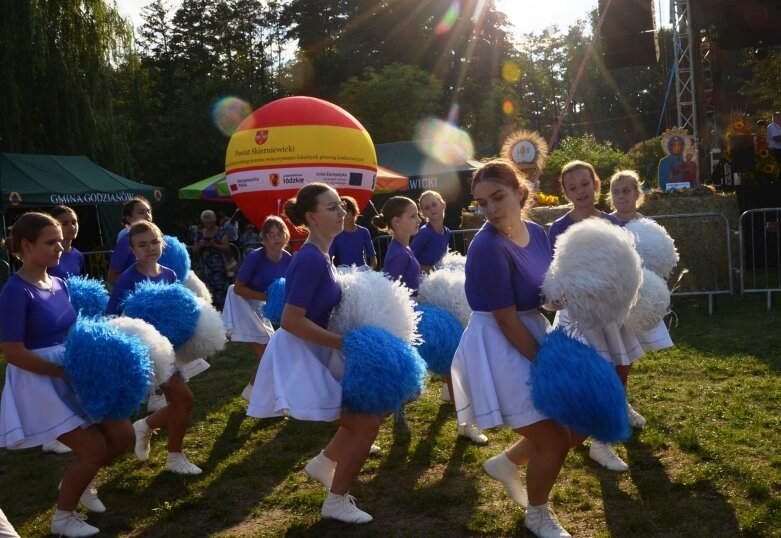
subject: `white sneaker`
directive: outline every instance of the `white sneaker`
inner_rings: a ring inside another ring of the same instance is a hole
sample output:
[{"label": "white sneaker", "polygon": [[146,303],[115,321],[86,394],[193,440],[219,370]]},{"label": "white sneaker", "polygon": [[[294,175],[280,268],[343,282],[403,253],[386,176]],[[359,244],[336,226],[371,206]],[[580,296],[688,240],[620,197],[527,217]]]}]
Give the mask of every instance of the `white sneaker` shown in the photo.
[{"label": "white sneaker", "polygon": [[469,439],[476,444],[483,445],[487,443],[488,439],[475,424],[460,424],[457,428],[457,434],[460,436],[465,437]]},{"label": "white sneaker", "polygon": [[72,538],[77,538],[93,536],[99,532],[99,529],[86,523],[86,516],[76,512],[68,512],[61,516],[56,512],[52,520],[50,529],[51,533],[60,537],[65,536]]},{"label": "white sneaker", "polygon": [[[79,500],[88,510],[97,513],[102,513],[106,511],[106,507],[97,496],[97,488],[94,483],[94,481],[92,481],[83,492]],[[58,492],[61,488],[62,482],[61,480],[58,486]]]},{"label": "white sneaker", "polygon": [[571,536],[561,525],[547,503],[539,506],[530,506],[527,510],[524,520],[524,526],[539,538],[571,538]]},{"label": "white sneaker", "polygon": [[198,375],[208,369],[210,365],[207,361],[202,358],[198,358],[189,362],[181,364],[177,363],[178,368],[179,368],[188,380]]},{"label": "white sneaker", "polygon": [[356,505],[354,497],[348,494],[340,495],[329,492],[321,510],[321,516],[325,519],[333,519],[348,523],[359,524],[369,523],[374,519],[371,515],[359,509]]},{"label": "white sneaker", "polygon": [[190,462],[182,452],[170,452],[169,451],[164,469],[176,474],[185,475],[197,475],[202,473],[202,469]]},{"label": "white sneaker", "polygon": [[520,480],[518,474],[519,470],[519,466],[515,464],[507,457],[506,453],[502,453],[487,460],[483,463],[483,469],[489,476],[503,484],[508,494],[512,500],[524,508],[528,506],[528,498],[526,486]]},{"label": "white sneaker", "polygon": [[444,402],[450,402],[451,400],[447,384],[443,382],[441,386],[440,395],[440,400]]},{"label": "white sneaker", "polygon": [[145,461],[149,458],[151,437],[154,432],[148,425],[145,419],[141,419],[133,423],[133,427],[135,435],[135,442],[134,453],[139,461]]},{"label": "white sneaker", "polygon": [[157,394],[153,392],[148,398],[147,403],[147,409],[149,413],[152,413],[167,406],[168,403],[164,394]]},{"label": "white sneaker", "polygon": [[641,415],[627,402],[628,421],[631,427],[639,429],[642,429],[646,423],[646,419]]},{"label": "white sneaker", "polygon": [[369,450],[369,455],[371,456],[378,455],[381,451],[381,446],[375,443],[373,444],[372,444]]},{"label": "white sneaker", "polygon": [[243,390],[241,394],[241,397],[248,402],[250,401],[251,393],[252,395],[253,385],[251,384],[247,384],[247,385]]},{"label": "white sneaker", "polygon": [[42,451],[48,453],[63,454],[72,452],[72,449],[64,444],[55,439],[53,442],[42,444]]},{"label": "white sneaker", "polygon": [[329,459],[322,450],[318,455],[311,459],[304,468],[305,474],[310,478],[319,482],[329,490],[330,490],[337,463]]},{"label": "white sneaker", "polygon": [[589,456],[590,458],[609,470],[619,472],[623,472],[627,471],[629,467],[618,455],[610,444],[592,440],[591,446],[589,452]]}]

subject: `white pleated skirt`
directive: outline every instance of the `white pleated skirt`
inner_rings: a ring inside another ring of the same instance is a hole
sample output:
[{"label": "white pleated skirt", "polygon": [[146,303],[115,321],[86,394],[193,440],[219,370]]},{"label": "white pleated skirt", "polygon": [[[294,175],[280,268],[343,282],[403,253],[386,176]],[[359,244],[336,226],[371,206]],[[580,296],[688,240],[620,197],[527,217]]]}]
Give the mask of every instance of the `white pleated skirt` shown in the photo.
[{"label": "white pleated skirt", "polygon": [[283,329],[279,329],[272,336],[259,367],[248,406],[247,415],[256,418],[287,416],[302,420],[334,422],[340,417],[342,409],[342,393],[341,380],[344,374],[344,356],[341,351],[302,340]]},{"label": "white pleated skirt", "polygon": [[261,344],[267,344],[274,330],[271,322],[263,316],[262,309],[265,301],[248,300],[236,294],[232,284],[228,289],[223,309],[221,314],[223,325],[231,341],[246,342],[255,342]]},{"label": "white pleated skirt", "polygon": [[[576,330],[572,332],[572,336],[591,346],[606,360],[610,362],[615,366],[627,366],[632,364],[642,356],[644,351],[637,335],[632,330],[622,325],[612,324],[602,329],[593,329],[585,331]],[[572,324],[566,308],[557,312],[554,320],[553,327],[562,326],[566,328],[571,328]]]},{"label": "white pleated skirt", "polygon": [[637,337],[644,351],[656,351],[667,348],[672,347],[673,343],[664,321],[660,321],[658,325],[652,329],[638,334]]},{"label": "white pleated skirt", "polygon": [[[37,374],[8,363],[5,373],[5,383],[0,401],[0,447],[19,449],[34,447],[53,441],[63,434],[80,427],[85,428],[95,423],[82,408],[72,387],[65,379]],[[65,349],[63,345],[31,350],[36,354],[48,361],[61,364]]]},{"label": "white pleated skirt", "polygon": [[[505,426],[514,430],[549,418],[535,408],[531,397],[530,374],[531,362],[514,347],[502,332],[492,313],[488,312],[473,312],[456,351],[451,368],[452,384],[458,420],[459,424],[474,424],[483,429]],[[538,343],[543,341],[550,325],[543,315],[536,310],[517,313],[519,320],[527,327]]]}]

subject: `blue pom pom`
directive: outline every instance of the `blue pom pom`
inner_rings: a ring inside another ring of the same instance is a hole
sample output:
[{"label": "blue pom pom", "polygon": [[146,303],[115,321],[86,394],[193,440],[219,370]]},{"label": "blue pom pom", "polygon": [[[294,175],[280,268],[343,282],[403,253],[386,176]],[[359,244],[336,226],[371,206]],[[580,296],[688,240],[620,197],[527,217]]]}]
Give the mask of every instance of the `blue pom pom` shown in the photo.
[{"label": "blue pom pom", "polygon": [[115,329],[102,319],[80,317],[73,326],[65,343],[64,367],[85,411],[96,421],[125,418],[135,413],[146,396],[150,385],[153,368],[148,349],[139,338],[124,333]]},{"label": "blue pom pom", "polygon": [[538,351],[536,360],[531,367],[532,398],[537,409],[581,434],[591,436],[602,442],[616,442],[625,440],[632,434],[628,419],[625,392],[613,365],[606,361],[591,347],[568,335],[563,328],[559,327],[550,333]]},{"label": "blue pom pom", "polygon": [[200,308],[193,293],[180,284],[155,283],[150,281],[145,281],[137,284],[134,292],[128,295],[123,303],[123,315],[141,319],[151,324],[177,348],[193,336],[200,314]]},{"label": "blue pom pom", "polygon": [[189,254],[185,245],[176,237],[165,235],[164,238],[165,245],[158,263],[163,266],[171,269],[176,273],[178,282],[183,282],[191,268],[191,262]]},{"label": "blue pom pom", "polygon": [[266,291],[267,295],[267,300],[263,307],[263,315],[275,325],[279,325],[281,318],[284,305],[285,278],[279,278],[272,282],[268,287]]},{"label": "blue pom pom", "polygon": [[346,356],[345,369],[342,385],[343,392],[342,403],[347,410],[356,413],[378,414],[398,409],[405,403],[415,398],[423,389],[423,383],[426,372],[426,365],[414,348],[406,342],[382,329],[374,327],[363,327],[353,330],[343,337],[343,349]]},{"label": "blue pom pom", "polygon": [[69,276],[66,280],[71,302],[77,313],[83,316],[88,317],[102,316],[105,311],[109,298],[108,292],[101,281],[82,276],[73,275],[75,276]]},{"label": "blue pom pom", "polygon": [[439,375],[449,374],[454,354],[459,344],[464,329],[458,320],[449,312],[441,308],[430,305],[416,305],[415,310],[422,313],[417,329],[423,341],[417,348],[418,352],[425,361],[431,371]]}]

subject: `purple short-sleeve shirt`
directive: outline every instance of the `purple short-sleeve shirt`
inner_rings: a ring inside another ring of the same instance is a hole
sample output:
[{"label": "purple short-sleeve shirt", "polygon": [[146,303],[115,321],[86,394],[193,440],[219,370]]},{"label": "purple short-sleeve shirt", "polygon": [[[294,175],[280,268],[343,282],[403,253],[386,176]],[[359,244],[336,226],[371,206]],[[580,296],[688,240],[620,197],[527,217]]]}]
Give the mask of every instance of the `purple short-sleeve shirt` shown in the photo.
[{"label": "purple short-sleeve shirt", "polygon": [[541,306],[541,286],[546,272],[551,262],[551,250],[544,228],[534,223],[525,220],[530,236],[529,244],[524,247],[519,246],[507,238],[488,222],[476,234],[467,251],[465,291],[469,305],[475,311],[488,312],[512,306],[519,311],[530,310]]},{"label": "purple short-sleeve shirt", "polygon": [[364,227],[358,226],[354,232],[343,231],[336,236],[328,252],[334,260],[335,264],[341,266],[348,266],[355,265],[359,267],[367,265],[367,260],[376,255],[369,231]]},{"label": "purple short-sleeve shirt", "polygon": [[411,242],[411,248],[416,258],[421,265],[434,266],[441,261],[447,252],[449,241],[452,234],[451,230],[445,226],[443,234],[439,234],[428,224],[422,226]]},{"label": "purple short-sleeve shirt", "polygon": [[331,310],[341,301],[341,290],[336,280],[336,273],[333,265],[323,252],[314,245],[306,242],[299,250],[290,263],[286,275],[285,294],[284,298],[285,303],[306,309],[306,318],[326,329]]},{"label": "purple short-sleeve shirt", "polygon": [[282,250],[282,256],[278,262],[271,261],[266,255],[265,248],[261,247],[250,252],[245,258],[237,276],[236,280],[243,283],[256,292],[265,292],[270,284],[277,279],[284,277],[292,259],[292,255],[286,251]]},{"label": "purple short-sleeve shirt", "polygon": [[[549,240],[552,250],[555,250],[555,244],[559,235],[560,235],[572,225],[576,223],[568,213],[562,217],[554,221],[548,234]],[[623,226],[621,222],[616,216],[603,212],[600,212],[602,217],[610,222],[619,226]]]},{"label": "purple short-sleeve shirt", "polygon": [[161,273],[153,278],[139,272],[135,264],[122,273],[118,279],[112,290],[108,304],[106,308],[106,315],[116,315],[122,312],[121,304],[127,295],[133,291],[138,283],[143,281],[160,282],[171,284],[177,282],[176,273],[167,267],[161,266]]},{"label": "purple short-sleeve shirt", "polygon": [[84,255],[77,249],[74,247],[68,252],[61,252],[60,263],[56,266],[47,268],[48,275],[55,276],[65,279],[70,276],[75,275],[81,275],[83,271],[84,261]]},{"label": "purple short-sleeve shirt", "polygon": [[410,248],[405,247],[394,238],[388,247],[383,264],[383,271],[393,280],[399,280],[416,295],[419,287],[420,273],[420,264]]},{"label": "purple short-sleeve shirt", "polygon": [[109,269],[120,271],[124,271],[134,264],[136,261],[135,255],[130,250],[129,236],[127,232],[123,233],[120,232],[119,236],[110,260]]},{"label": "purple short-sleeve shirt", "polygon": [[14,273],[0,291],[0,325],[2,329],[2,341],[7,342],[23,342],[28,349],[44,348],[64,343],[70,329],[75,322],[77,315],[70,301],[69,293],[64,281],[52,275],[52,289],[47,290],[36,287]]}]

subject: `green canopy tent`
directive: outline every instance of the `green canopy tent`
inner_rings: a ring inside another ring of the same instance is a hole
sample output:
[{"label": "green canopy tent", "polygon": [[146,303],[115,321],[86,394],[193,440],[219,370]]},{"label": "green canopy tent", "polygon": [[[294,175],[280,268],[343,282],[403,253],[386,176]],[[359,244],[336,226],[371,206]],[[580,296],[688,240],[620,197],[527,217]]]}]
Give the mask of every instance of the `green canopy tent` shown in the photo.
[{"label": "green canopy tent", "polygon": [[183,200],[200,200],[214,202],[233,203],[224,173],[220,173],[179,189],[178,194],[179,198]]},{"label": "green canopy tent", "polygon": [[[0,212],[3,221],[2,234],[6,233],[8,218],[25,210],[45,209],[54,205],[63,204],[77,208],[81,206],[94,207],[96,216],[95,223],[99,228],[97,235],[104,244],[113,245],[120,227],[121,205],[134,196],[143,196],[155,205],[165,201],[165,192],[164,188],[139,183],[120,176],[97,165],[84,156],[70,156],[0,153]],[[88,230],[82,225],[83,232],[94,232],[97,230]]]}]

